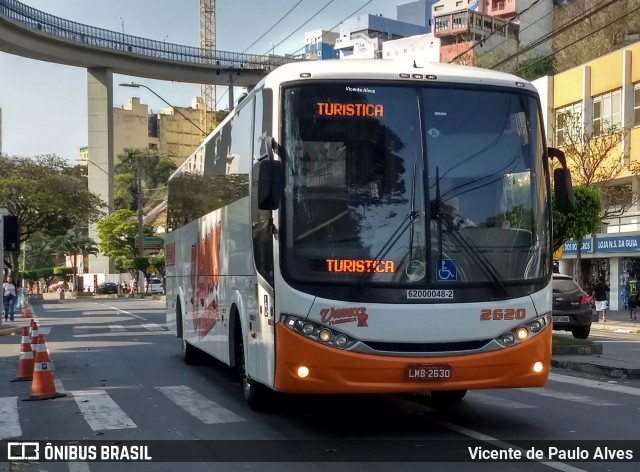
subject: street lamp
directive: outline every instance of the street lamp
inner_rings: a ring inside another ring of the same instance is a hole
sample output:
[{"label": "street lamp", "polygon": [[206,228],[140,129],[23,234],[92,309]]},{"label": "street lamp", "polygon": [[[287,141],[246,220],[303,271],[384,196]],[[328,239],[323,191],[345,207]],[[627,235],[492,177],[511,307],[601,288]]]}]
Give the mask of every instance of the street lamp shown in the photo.
[{"label": "street lamp", "polygon": [[141,87],[145,88],[161,100],[175,111],[202,133],[203,137],[208,134],[203,130],[196,124],[179,110],[168,102],[149,87],[143,84],[133,83],[121,83],[118,85],[125,87],[139,88]]},{"label": "street lamp", "polygon": [[120,16],[119,19],[121,20],[122,32],[122,43],[123,51],[125,48],[125,35],[124,24],[124,20],[122,16]]}]

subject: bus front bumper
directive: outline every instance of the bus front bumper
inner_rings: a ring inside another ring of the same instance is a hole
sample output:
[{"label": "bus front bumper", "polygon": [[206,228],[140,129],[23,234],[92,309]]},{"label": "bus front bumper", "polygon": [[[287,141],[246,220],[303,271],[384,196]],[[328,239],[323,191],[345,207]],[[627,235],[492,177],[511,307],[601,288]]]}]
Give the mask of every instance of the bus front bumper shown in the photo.
[{"label": "bus front bumper", "polygon": [[[426,391],[529,387],[543,386],[547,380],[550,368],[552,331],[550,326],[532,338],[515,346],[494,351],[453,356],[431,357],[406,357],[357,353],[329,347],[303,337],[278,323],[276,327],[276,347],[275,390],[284,392],[325,394],[348,393],[392,393]],[[435,380],[409,380],[408,367],[413,364],[445,364],[451,367],[451,378]],[[298,374],[299,367],[308,368],[308,376],[301,378]],[[542,370],[535,372],[533,367],[536,362],[542,362]]]}]

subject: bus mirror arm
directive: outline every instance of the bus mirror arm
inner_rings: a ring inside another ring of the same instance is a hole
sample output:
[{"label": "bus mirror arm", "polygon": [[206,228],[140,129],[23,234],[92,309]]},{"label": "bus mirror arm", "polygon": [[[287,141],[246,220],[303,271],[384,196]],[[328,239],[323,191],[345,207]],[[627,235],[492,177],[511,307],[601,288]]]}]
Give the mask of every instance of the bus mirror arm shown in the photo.
[{"label": "bus mirror arm", "polygon": [[558,159],[561,166],[562,167],[553,169],[554,187],[554,192],[557,205],[559,210],[563,213],[568,213],[574,210],[575,206],[575,198],[573,190],[570,172],[567,166],[566,159],[564,152],[557,148],[549,147],[548,152],[549,157]]}]

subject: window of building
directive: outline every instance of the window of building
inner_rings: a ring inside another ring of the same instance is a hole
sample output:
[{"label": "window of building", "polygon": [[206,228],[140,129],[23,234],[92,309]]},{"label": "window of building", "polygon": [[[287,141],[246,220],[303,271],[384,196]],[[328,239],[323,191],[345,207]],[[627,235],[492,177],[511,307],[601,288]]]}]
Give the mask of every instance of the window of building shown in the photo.
[{"label": "window of building", "polygon": [[613,126],[619,126],[621,123],[621,90],[619,89],[594,97],[593,98],[593,129],[595,135],[602,133],[604,130]]},{"label": "window of building", "polygon": [[562,146],[567,143],[567,139],[571,137],[576,140],[580,134],[582,126],[582,106],[581,102],[578,102],[559,108],[555,110],[555,146]]},{"label": "window of building", "polygon": [[640,126],[640,84],[636,84],[634,90],[634,126]]}]

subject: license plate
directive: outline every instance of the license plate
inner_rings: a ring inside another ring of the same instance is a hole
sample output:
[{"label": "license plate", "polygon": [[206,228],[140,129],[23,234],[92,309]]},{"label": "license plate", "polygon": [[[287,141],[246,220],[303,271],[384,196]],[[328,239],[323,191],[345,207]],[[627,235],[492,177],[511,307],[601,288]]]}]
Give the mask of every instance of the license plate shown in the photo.
[{"label": "license plate", "polygon": [[409,381],[441,381],[450,380],[452,375],[451,365],[446,364],[411,364],[407,366],[406,374]]},{"label": "license plate", "polygon": [[569,316],[553,316],[553,322],[564,323],[562,322],[566,322],[568,323],[570,321]]}]

